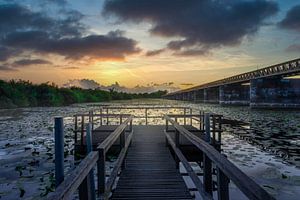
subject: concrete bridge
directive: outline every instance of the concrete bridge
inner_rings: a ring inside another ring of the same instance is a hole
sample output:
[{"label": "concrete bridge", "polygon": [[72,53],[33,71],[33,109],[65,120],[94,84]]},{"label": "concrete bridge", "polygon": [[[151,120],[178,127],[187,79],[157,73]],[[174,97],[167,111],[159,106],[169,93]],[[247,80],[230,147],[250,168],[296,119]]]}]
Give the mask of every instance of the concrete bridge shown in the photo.
[{"label": "concrete bridge", "polygon": [[300,74],[300,58],[297,59],[274,65],[253,71],[237,75],[223,79],[201,85],[167,94],[163,98],[174,100],[179,100],[209,103],[215,103],[223,105],[249,105],[254,108],[300,108],[300,78],[288,78]]}]

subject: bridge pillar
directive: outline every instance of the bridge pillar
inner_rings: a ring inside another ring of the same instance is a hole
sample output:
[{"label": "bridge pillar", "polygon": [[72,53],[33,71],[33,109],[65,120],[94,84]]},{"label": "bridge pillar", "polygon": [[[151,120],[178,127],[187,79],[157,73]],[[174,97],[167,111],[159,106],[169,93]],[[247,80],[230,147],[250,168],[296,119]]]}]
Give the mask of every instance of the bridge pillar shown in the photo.
[{"label": "bridge pillar", "polygon": [[240,84],[232,84],[219,86],[219,103],[222,105],[249,105],[250,101],[250,85],[245,85],[238,83]]},{"label": "bridge pillar", "polygon": [[209,88],[205,88],[204,91],[204,103],[219,103],[219,87],[213,87]]},{"label": "bridge pillar", "polygon": [[300,79],[284,79],[280,77],[268,77],[265,78],[252,79],[250,83],[250,107],[253,108],[300,108]]},{"label": "bridge pillar", "polygon": [[195,101],[200,102],[204,102],[204,89],[202,89],[195,91],[196,95],[195,93]]}]

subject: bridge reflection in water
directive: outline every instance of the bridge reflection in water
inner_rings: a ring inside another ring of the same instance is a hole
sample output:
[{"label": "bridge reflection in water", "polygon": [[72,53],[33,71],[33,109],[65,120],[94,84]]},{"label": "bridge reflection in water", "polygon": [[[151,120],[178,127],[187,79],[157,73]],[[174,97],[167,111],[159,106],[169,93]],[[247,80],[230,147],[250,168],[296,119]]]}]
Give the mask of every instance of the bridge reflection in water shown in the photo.
[{"label": "bridge reflection in water", "polygon": [[[250,199],[274,199],[272,196],[228,160],[221,152],[222,116],[212,113],[205,113],[199,110],[195,111],[188,107],[128,107],[104,107],[97,111],[92,111],[88,114],[81,114],[75,115],[75,123],[74,138],[76,146],[76,154],[81,154],[83,157],[79,165],[58,186],[55,192],[49,195],[47,199],[68,199],[79,189],[79,199],[95,199],[95,191],[100,199],[192,199],[199,195],[204,199],[212,199],[216,197],[220,199],[230,199],[230,189],[229,184],[233,184],[237,187]],[[107,155],[117,151],[117,158],[111,171],[107,174]],[[189,176],[195,187],[189,189],[184,180],[183,175]],[[93,186],[93,167],[97,168],[97,190]],[[149,119],[157,119],[164,121],[164,125],[149,124]],[[201,173],[195,171],[189,162],[197,162],[201,169]],[[133,124],[133,118],[144,118],[144,124]],[[148,115],[152,110],[163,110],[162,115]],[[135,110],[144,110],[144,116],[134,116]],[[86,148],[90,149],[91,147],[95,150],[85,154]],[[186,171],[182,174],[179,169],[180,164]]]},{"label": "bridge reflection in water", "polygon": [[208,103],[219,103],[222,105],[249,105],[253,108],[300,108],[300,79],[293,78],[287,78],[290,77],[295,76],[300,74],[300,59],[293,60],[267,67],[253,71],[237,75],[205,84],[167,94],[164,98],[175,100],[194,101]]}]

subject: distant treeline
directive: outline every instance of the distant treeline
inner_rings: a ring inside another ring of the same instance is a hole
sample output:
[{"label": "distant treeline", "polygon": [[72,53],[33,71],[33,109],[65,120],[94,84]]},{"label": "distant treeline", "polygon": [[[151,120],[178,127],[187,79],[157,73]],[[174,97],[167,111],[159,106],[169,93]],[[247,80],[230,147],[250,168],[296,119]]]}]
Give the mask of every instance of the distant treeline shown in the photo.
[{"label": "distant treeline", "polygon": [[141,93],[135,94],[113,91],[115,90],[105,91],[101,90],[83,89],[75,87],[69,88],[60,88],[53,83],[34,84],[28,81],[19,80],[19,81],[12,80],[7,82],[0,79],[0,108],[30,107],[37,106],[60,106],[69,105],[75,103],[100,102],[114,100],[123,100],[143,98],[159,98],[163,95],[167,93],[166,91],[159,91],[151,93]]}]

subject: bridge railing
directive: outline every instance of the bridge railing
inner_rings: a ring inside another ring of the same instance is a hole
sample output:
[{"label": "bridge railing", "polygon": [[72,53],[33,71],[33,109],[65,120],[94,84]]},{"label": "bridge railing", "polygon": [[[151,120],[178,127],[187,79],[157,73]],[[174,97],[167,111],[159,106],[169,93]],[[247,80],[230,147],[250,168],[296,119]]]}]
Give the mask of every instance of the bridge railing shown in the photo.
[{"label": "bridge railing", "polygon": [[[261,187],[238,168],[212,146],[210,144],[196,136],[168,116],[166,114],[165,119],[174,127],[175,137],[175,143],[169,133],[170,132],[165,131],[166,139],[167,143],[171,146],[176,155],[177,165],[178,165],[180,160],[192,180],[203,199],[212,199],[213,187],[213,177],[212,179],[213,169],[212,167],[214,163],[217,173],[217,189],[218,199],[223,200],[229,199],[229,180],[233,181],[238,188],[250,199],[261,200],[271,200],[275,199]],[[192,143],[196,147],[203,153],[203,183],[199,178],[192,168],[188,161],[183,154],[180,149],[180,135],[182,135]]]},{"label": "bridge railing", "polygon": [[[98,145],[96,151],[91,151],[80,163],[58,186],[54,192],[48,195],[47,200],[57,200],[70,199],[77,189],[79,188],[79,199],[84,200],[86,199],[91,200],[91,199],[95,200],[95,191],[92,190],[93,178],[88,175],[92,172],[93,168],[97,167],[97,175],[98,185],[97,183],[98,196],[102,198],[107,199],[114,183],[121,168],[126,166],[123,165],[126,154],[133,135],[132,129],[128,136],[126,137],[126,129],[132,122],[133,116],[129,116],[126,120],[113,131],[102,143]],[[120,137],[121,148],[120,152],[110,175],[106,181],[106,170],[105,166],[106,154],[107,152],[115,142]]]}]

